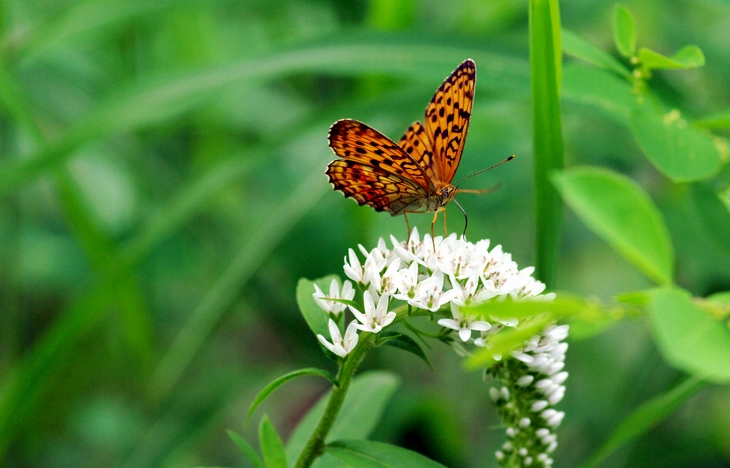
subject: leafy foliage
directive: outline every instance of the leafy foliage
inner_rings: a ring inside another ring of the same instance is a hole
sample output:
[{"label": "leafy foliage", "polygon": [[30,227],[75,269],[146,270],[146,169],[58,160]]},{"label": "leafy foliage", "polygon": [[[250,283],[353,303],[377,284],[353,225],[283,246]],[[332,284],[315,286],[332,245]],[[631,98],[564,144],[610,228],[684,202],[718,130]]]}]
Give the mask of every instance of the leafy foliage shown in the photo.
[{"label": "leafy foliage", "polygon": [[[118,466],[141,467],[239,463],[242,447],[254,464],[282,464],[281,437],[290,448],[299,434],[287,435],[321,390],[319,379],[294,379],[264,403],[271,420],[261,427],[261,461],[243,441],[257,438],[256,427],[245,427],[232,445],[223,431],[239,423],[257,391],[293,369],[329,365],[310,331],[326,331],[325,315],[297,315],[309,284],[293,295],[299,277],[316,278],[338,271],[347,248],[406,231],[401,219],[366,212],[330,192],[323,170],[332,157],[325,144],[328,126],[346,116],[370,122],[386,134],[398,134],[423,113],[423,105],[446,74],[468,56],[479,66],[477,98],[460,174],[468,175],[511,153],[518,157],[503,170],[463,181],[463,188],[502,186],[495,194],[465,200],[471,238],[492,238],[523,264],[536,263],[535,245],[554,259],[540,263],[558,290],[570,290],[577,303],[595,306],[591,315],[554,311],[585,326],[587,340],[572,342],[568,364],[575,387],[566,393],[567,430],[575,440],[562,440],[556,459],[568,467],[586,460],[607,441],[629,466],[659,466],[689,458],[693,465],[727,464],[728,426],[720,386],[675,386],[685,373],[727,383],[727,292],[730,288],[728,148],[730,55],[719,31],[730,18],[726,3],[654,1],[624,7],[563,1],[561,30],[555,1],[539,2],[542,24],[553,34],[527,40],[528,13],[523,2],[437,2],[190,1],[12,0],[3,3],[0,58],[0,451],[2,466]],[[339,439],[366,438],[377,429],[378,440],[415,440],[418,447],[432,447],[431,460],[449,460],[449,450],[433,442],[437,430],[418,423],[418,411],[432,395],[444,395],[447,414],[463,416],[465,464],[481,467],[498,445],[490,430],[496,417],[473,409],[484,405],[483,383],[438,371],[460,368],[457,357],[429,356],[436,371],[380,347],[377,356],[410,382],[394,394],[393,376],[371,382],[386,395],[335,430]],[[691,396],[694,415],[673,420],[672,431],[650,429]],[[531,92],[530,59],[552,72],[542,91]],[[530,140],[535,130],[535,152],[551,155],[533,188]],[[341,442],[337,453],[363,454],[381,449],[365,442]],[[657,398],[661,403],[621,423],[629,411]],[[535,209],[553,234],[535,237]],[[641,321],[617,323],[620,318],[647,313],[649,334]],[[558,189],[570,210],[561,225]],[[451,214],[448,229],[459,232],[463,221]],[[554,174],[563,152],[568,170]],[[532,101],[546,113],[530,117]],[[599,175],[575,167],[602,167]],[[367,399],[368,388],[349,390]],[[410,221],[427,227],[431,217]],[[663,287],[618,299],[655,285]],[[618,217],[606,214],[621,203]],[[507,335],[505,349],[518,341]],[[401,341],[412,352],[424,351]]]}]

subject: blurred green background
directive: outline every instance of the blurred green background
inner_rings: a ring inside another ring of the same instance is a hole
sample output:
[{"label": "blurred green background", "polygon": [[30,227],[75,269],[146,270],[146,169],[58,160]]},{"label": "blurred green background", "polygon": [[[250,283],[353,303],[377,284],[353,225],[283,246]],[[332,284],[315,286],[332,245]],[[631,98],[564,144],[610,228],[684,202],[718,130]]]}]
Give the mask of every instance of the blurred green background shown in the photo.
[{"label": "blurred green background", "polygon": [[[358,242],[371,249],[380,236],[405,237],[404,220],[358,206],[331,190],[323,171],[333,156],[325,141],[329,126],[340,117],[362,120],[395,139],[422,114],[437,85],[466,57],[476,60],[479,81],[468,141],[457,179],[515,154],[514,162],[464,182],[462,188],[503,187],[492,195],[458,197],[469,214],[469,237],[501,244],[522,267],[534,263],[527,1],[363,0],[258,1],[204,0],[117,1],[9,0],[0,3],[0,379],[0,465],[11,467],[170,467],[204,465],[246,466],[224,429],[236,429],[255,442],[256,421],[241,429],[254,394],[274,377],[298,368],[316,366],[332,369],[298,312],[294,298],[297,279],[342,272],[342,258]],[[379,348],[363,367],[391,369],[403,376],[403,383],[374,438],[404,445],[453,467],[491,466],[504,434],[479,374],[463,372],[460,357],[439,344],[429,351],[435,372],[410,355]],[[661,361],[642,318],[626,320],[599,336],[570,342],[566,398],[559,408],[567,412],[555,457],[557,466],[575,466],[588,458],[635,407],[684,378]],[[635,179],[650,193],[668,222],[678,260],[677,283],[699,296],[730,289],[730,248],[699,230],[692,188],[668,183],[641,154],[624,122],[565,89],[562,110],[567,164],[606,165]],[[730,2],[709,0],[625,1],[636,17],[640,44],[668,54],[689,43],[700,46],[708,63],[700,70],[657,73],[651,84],[663,100],[690,118],[730,109]],[[659,426],[615,454],[605,466],[730,466],[730,390],[708,386]],[[556,288],[606,299],[619,292],[650,287],[650,283],[566,211]],[[615,55],[611,33],[612,2],[574,0],[561,2],[562,25]],[[267,412],[284,437],[327,387],[316,379],[298,379],[280,390],[254,416]],[[460,233],[464,220],[453,204],[449,209],[449,229]],[[410,218],[424,232],[430,228],[430,214]]]}]

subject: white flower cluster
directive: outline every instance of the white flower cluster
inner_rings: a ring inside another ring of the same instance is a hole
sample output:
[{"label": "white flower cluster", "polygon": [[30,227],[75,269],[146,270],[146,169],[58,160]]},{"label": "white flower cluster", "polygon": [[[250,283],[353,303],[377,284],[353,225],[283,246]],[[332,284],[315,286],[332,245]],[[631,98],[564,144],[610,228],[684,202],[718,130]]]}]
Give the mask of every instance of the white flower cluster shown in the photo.
[{"label": "white flower cluster", "polygon": [[557,436],[551,432],[559,426],[565,416],[564,412],[556,410],[552,407],[562,400],[565,393],[564,383],[569,374],[563,370],[568,343],[562,342],[568,337],[569,325],[550,325],[541,336],[535,336],[526,343],[521,350],[511,352],[514,359],[494,367],[490,372],[506,384],[500,389],[492,388],[490,396],[497,407],[503,420],[508,426],[506,433],[508,440],[495,455],[503,466],[525,466],[550,467],[554,461],[549,457],[557,446]]},{"label": "white flower cluster", "polygon": [[[387,247],[385,240],[380,239],[376,248],[368,251],[360,244],[359,249],[364,258],[362,263],[354,250],[350,249],[344,265],[344,273],[363,293],[363,312],[336,299],[351,301],[356,294],[350,281],[345,281],[340,292],[337,282],[333,281],[328,295],[315,285],[314,298],[322,309],[331,314],[330,331],[332,343],[319,334],[319,341],[338,356],[345,357],[357,344],[357,330],[377,333],[393,322],[396,314],[388,309],[393,299],[403,301],[415,308],[435,312],[449,304],[451,316],[437,321],[440,325],[457,331],[463,342],[471,340],[473,331],[480,334],[473,342],[478,346],[485,346],[489,335],[504,326],[517,326],[517,320],[498,320],[494,328],[491,322],[461,315],[460,307],[475,305],[491,299],[511,297],[515,299],[539,296],[546,286],[532,277],[534,268],[530,267],[520,270],[509,254],[502,251],[501,245],[489,250],[489,240],[483,240],[474,244],[453,234],[445,238],[437,237],[433,241],[427,233],[421,241],[416,227],[407,242],[399,242],[391,235],[392,249]],[[334,320],[344,311],[348,306],[357,320],[349,323],[344,339]],[[546,294],[539,297],[552,300],[553,294]]]},{"label": "white flower cluster", "polygon": [[[554,294],[542,294],[546,286],[532,277],[534,269],[530,267],[520,270],[509,254],[504,252],[499,245],[490,250],[488,240],[471,243],[454,235],[432,239],[428,234],[421,240],[415,228],[407,242],[400,242],[391,236],[392,249],[381,237],[376,248],[369,251],[359,245],[364,262],[352,248],[345,259],[344,272],[351,281],[344,281],[341,292],[337,281],[333,280],[328,296],[316,285],[313,297],[321,308],[330,314],[329,328],[332,342],[318,334],[319,341],[337,356],[344,357],[358,344],[357,330],[378,333],[394,321],[396,314],[389,309],[394,300],[402,301],[417,309],[446,314],[438,322],[441,326],[457,331],[462,342],[469,342],[478,333],[472,344],[481,347],[488,346],[490,337],[504,327],[517,327],[519,320],[492,317],[489,321],[463,315],[460,308],[492,300],[532,298],[542,300],[553,300]],[[542,334],[529,340],[518,350],[510,352],[513,359],[502,360],[500,355],[487,371],[505,386],[491,389],[491,397],[507,427],[507,441],[495,455],[504,466],[552,466],[550,455],[557,446],[556,436],[552,432],[562,421],[565,414],[552,408],[564,397],[567,372],[562,371],[567,345],[568,326],[550,325]],[[348,307],[356,318],[347,325],[344,339],[336,321]],[[362,291],[363,312],[350,305],[356,294],[355,289]]]}]

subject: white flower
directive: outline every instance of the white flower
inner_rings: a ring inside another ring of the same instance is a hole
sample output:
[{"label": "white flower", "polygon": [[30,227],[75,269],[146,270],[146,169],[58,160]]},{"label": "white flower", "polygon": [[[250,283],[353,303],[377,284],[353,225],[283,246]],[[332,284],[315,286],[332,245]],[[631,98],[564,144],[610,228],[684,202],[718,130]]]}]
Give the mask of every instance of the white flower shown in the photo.
[{"label": "white flower", "polygon": [[486,287],[481,285],[481,278],[478,271],[473,271],[471,275],[467,277],[463,285],[454,276],[450,277],[453,288],[457,293],[452,301],[460,306],[466,306],[481,303],[496,296],[500,295],[500,291],[496,289],[491,281],[487,281]]},{"label": "white flower", "polygon": [[315,293],[313,293],[313,297],[316,303],[324,310],[329,313],[331,313],[336,317],[347,308],[347,305],[343,303],[331,300],[332,299],[338,299],[351,300],[354,298],[355,292],[350,281],[346,280],[343,284],[341,293],[340,293],[338,283],[336,279],[333,279],[330,285],[330,289],[329,296],[326,296],[316,284],[314,285],[315,289]]},{"label": "white flower", "polygon": [[401,300],[408,301],[416,296],[416,288],[418,285],[418,263],[414,262],[406,269],[400,270],[398,276],[395,278],[397,282],[397,288],[400,294],[395,294],[394,298]]},{"label": "white flower", "polygon": [[[360,323],[355,325],[359,330],[373,333],[377,333],[395,320],[396,313],[388,310],[389,297],[386,294],[378,298],[377,293],[365,291],[363,297],[365,313],[364,314],[351,306],[349,307],[352,312]],[[375,304],[375,300],[379,301],[376,308]]]},{"label": "white flower", "polygon": [[[372,282],[379,291],[380,287],[380,273],[385,265],[387,260],[381,251],[377,247],[371,252],[367,254],[364,264],[361,264],[357,255],[353,249],[349,249],[349,264],[347,256],[345,259],[344,271],[347,276],[355,282],[366,287]],[[362,246],[359,247],[364,250]]]},{"label": "white flower", "polygon": [[361,264],[357,255],[353,249],[349,249],[349,264],[348,261],[348,257],[345,257],[344,271],[347,277],[351,279],[357,283],[366,285],[369,284],[369,279],[365,282],[365,271]]},{"label": "white flower", "polygon": [[479,331],[486,331],[492,328],[488,322],[475,319],[465,319],[461,313],[459,306],[452,302],[451,306],[453,319],[439,319],[438,324],[444,327],[459,331],[459,336],[464,342],[468,341],[471,337],[472,330]]},{"label": "white flower", "polygon": [[431,276],[419,282],[416,287],[415,296],[407,302],[413,306],[433,312],[438,310],[441,306],[450,302],[457,293],[455,290],[443,291],[444,276],[442,271],[436,270]]},{"label": "white flower", "polygon": [[401,281],[400,266],[401,262],[400,258],[395,258],[388,267],[382,277],[380,294],[394,295],[397,291]]},{"label": "white flower", "polygon": [[338,356],[343,358],[354,349],[357,344],[359,338],[356,331],[357,325],[355,321],[350,322],[346,330],[344,340],[337,325],[331,318],[328,325],[331,337],[332,343],[328,342],[324,336],[320,334],[317,335],[318,340],[329,350]]}]

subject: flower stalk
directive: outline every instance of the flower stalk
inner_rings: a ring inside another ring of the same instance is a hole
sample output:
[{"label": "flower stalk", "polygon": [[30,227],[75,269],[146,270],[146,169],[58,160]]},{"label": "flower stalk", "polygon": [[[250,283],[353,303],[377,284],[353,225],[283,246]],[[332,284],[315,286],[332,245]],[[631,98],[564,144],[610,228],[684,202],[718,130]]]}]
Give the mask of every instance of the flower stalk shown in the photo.
[{"label": "flower stalk", "polygon": [[325,440],[341,409],[351,382],[359,365],[364,357],[373,345],[373,341],[376,335],[371,333],[365,333],[361,337],[357,346],[342,362],[337,379],[338,385],[334,386],[324,412],[317,425],[307,441],[295,465],[296,468],[307,468],[311,466],[315,459],[324,452]]}]

